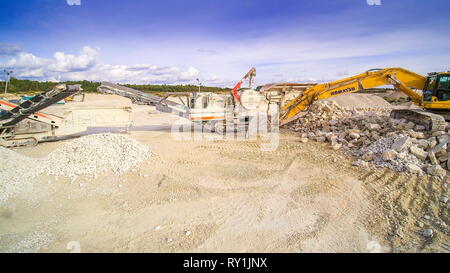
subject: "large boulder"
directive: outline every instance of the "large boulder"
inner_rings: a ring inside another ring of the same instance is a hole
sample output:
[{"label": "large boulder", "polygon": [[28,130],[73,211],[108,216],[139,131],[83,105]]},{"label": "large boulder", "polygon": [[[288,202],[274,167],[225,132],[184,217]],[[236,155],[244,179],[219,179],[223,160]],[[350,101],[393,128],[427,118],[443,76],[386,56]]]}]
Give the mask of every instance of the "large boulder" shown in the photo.
[{"label": "large boulder", "polygon": [[435,155],[438,157],[442,156],[446,156],[447,154],[447,143],[441,143],[437,145],[431,150],[435,153]]},{"label": "large boulder", "polygon": [[429,148],[432,149],[438,144],[436,137],[432,137],[427,139]]},{"label": "large boulder", "polygon": [[417,145],[419,148],[423,149],[427,149],[429,146],[428,141],[424,139],[420,139],[422,140],[418,140]]},{"label": "large boulder", "polygon": [[425,138],[425,134],[422,132],[410,131],[409,134],[412,138],[420,139],[424,139]]},{"label": "large boulder", "polygon": [[432,133],[432,136],[435,137],[444,135],[447,133],[444,131],[436,131]]},{"label": "large boulder", "polygon": [[422,149],[414,145],[410,147],[410,152],[419,159],[423,161],[425,161],[427,159],[428,155],[428,153]]},{"label": "large boulder", "polygon": [[440,178],[444,178],[446,175],[446,170],[445,170],[439,165],[429,165],[427,168],[427,173],[433,176],[440,177]]},{"label": "large boulder", "polygon": [[391,161],[396,159],[398,155],[397,151],[393,150],[387,150],[383,152],[382,157],[384,161]]},{"label": "large boulder", "polygon": [[437,158],[439,162],[443,163],[448,161],[448,156],[442,156]]},{"label": "large boulder", "polygon": [[318,136],[320,137],[316,137],[316,141],[319,142],[325,142],[326,140],[327,139],[323,136]]},{"label": "large boulder", "polygon": [[395,152],[400,152],[407,149],[411,146],[412,142],[411,138],[409,136],[405,136],[398,139],[392,144],[391,149],[397,151]]},{"label": "large boulder", "polygon": [[430,158],[431,164],[436,165],[440,164],[439,163],[435,154],[431,149],[428,154],[429,158]]},{"label": "large boulder", "polygon": [[375,156],[375,154],[371,151],[367,152],[362,156],[363,161],[364,160],[365,161],[370,161],[374,160]]},{"label": "large boulder", "polygon": [[408,164],[406,167],[408,172],[412,174],[421,175],[423,175],[423,171],[419,166],[412,164]]},{"label": "large boulder", "polygon": [[368,123],[367,125],[366,123],[366,128],[369,130],[380,130],[381,128],[382,127],[378,124],[374,123]]},{"label": "large boulder", "polygon": [[353,139],[359,139],[360,138],[360,134],[359,134],[355,132],[351,132],[349,135],[350,138]]},{"label": "large boulder", "polygon": [[441,135],[437,137],[438,142],[441,144],[446,144],[450,142],[450,135],[448,134],[443,134],[445,135]]},{"label": "large boulder", "polygon": [[340,123],[336,120],[331,120],[327,123],[331,126],[335,126],[339,124]]},{"label": "large boulder", "polygon": [[421,125],[417,125],[414,127],[414,131],[423,131],[427,128],[425,126]]},{"label": "large boulder", "polygon": [[333,150],[337,150],[341,149],[342,145],[342,144],[335,143],[337,144],[333,144],[332,147]]},{"label": "large boulder", "polygon": [[352,163],[353,166],[355,166],[367,168],[369,168],[369,163],[360,159],[357,160]]},{"label": "large boulder", "polygon": [[408,122],[405,126],[406,129],[413,129],[416,125],[416,124],[412,122]]}]

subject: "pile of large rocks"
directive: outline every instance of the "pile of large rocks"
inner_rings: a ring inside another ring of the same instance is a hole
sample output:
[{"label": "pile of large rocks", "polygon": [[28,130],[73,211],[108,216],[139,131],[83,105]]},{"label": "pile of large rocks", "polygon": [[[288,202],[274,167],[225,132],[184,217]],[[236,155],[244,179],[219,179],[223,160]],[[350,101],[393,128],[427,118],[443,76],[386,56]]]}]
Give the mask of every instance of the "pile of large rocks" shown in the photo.
[{"label": "pile of large rocks", "polygon": [[319,142],[327,142],[331,144],[332,149],[349,151],[359,159],[353,164],[366,167],[374,166],[379,167],[387,167],[400,172],[407,172],[420,175],[426,173],[443,178],[446,174],[446,169],[450,169],[450,133],[442,131],[427,132],[424,126],[403,120],[390,119],[390,109],[344,109],[334,102],[317,102],[311,106],[305,114],[290,125],[291,129],[300,133],[302,142],[314,141]]}]

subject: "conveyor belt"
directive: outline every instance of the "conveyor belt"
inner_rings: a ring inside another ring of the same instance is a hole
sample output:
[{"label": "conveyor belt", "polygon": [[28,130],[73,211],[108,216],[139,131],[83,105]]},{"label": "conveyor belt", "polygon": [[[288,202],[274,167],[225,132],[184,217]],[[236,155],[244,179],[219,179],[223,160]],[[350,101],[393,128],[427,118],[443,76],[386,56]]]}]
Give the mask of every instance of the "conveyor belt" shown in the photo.
[{"label": "conveyor belt", "polygon": [[4,128],[13,126],[23,120],[43,109],[76,93],[82,90],[80,85],[69,85],[61,84],[48,91],[42,93],[33,97],[10,110],[6,111],[7,113],[0,117],[0,128]]},{"label": "conveyor belt", "polygon": [[130,98],[133,103],[139,104],[152,105],[156,106],[156,109],[163,112],[167,112],[175,114],[181,116],[188,116],[189,109],[187,106],[168,100],[164,98],[134,89],[116,84],[108,82],[102,82],[102,84],[97,90],[102,93],[113,94],[125,97]]}]

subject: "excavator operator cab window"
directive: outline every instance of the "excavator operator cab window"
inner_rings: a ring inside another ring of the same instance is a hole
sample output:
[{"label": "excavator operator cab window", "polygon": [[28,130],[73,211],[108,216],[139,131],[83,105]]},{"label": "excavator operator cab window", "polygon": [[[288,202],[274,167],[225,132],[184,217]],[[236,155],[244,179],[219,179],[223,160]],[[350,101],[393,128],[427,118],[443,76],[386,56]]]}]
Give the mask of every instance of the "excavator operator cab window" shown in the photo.
[{"label": "excavator operator cab window", "polygon": [[436,93],[437,95],[438,101],[449,101],[450,99],[450,75],[443,75],[441,76],[440,76],[438,81]]},{"label": "excavator operator cab window", "polygon": [[423,100],[426,101],[431,101],[432,97],[435,95],[435,91],[437,76],[432,76],[428,78],[424,88],[423,95]]}]

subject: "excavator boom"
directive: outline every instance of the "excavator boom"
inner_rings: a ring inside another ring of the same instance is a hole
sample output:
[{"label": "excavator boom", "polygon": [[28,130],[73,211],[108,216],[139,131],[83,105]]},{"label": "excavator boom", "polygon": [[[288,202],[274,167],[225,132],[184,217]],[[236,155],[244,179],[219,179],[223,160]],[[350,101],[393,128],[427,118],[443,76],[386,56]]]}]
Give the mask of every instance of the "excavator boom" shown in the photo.
[{"label": "excavator boom", "polygon": [[412,89],[423,89],[427,78],[423,76],[402,68],[387,68],[385,69],[373,69],[358,75],[351,77],[328,83],[321,84],[311,87],[288,104],[282,108],[281,125],[286,124],[295,119],[299,113],[307,108],[313,103],[318,100],[356,92],[366,89],[386,85],[392,85],[398,90],[404,93],[411,98],[414,103],[420,105],[423,97]]},{"label": "excavator boom", "polygon": [[253,87],[254,82],[254,78],[256,75],[256,70],[255,68],[251,68],[241,80],[235,85],[231,91],[231,93],[236,103],[237,102],[238,102],[240,98],[239,94],[238,93],[239,88],[241,88],[241,85],[246,81],[244,80],[249,79],[249,88],[252,89]]}]

